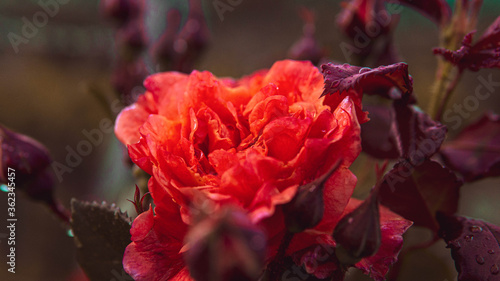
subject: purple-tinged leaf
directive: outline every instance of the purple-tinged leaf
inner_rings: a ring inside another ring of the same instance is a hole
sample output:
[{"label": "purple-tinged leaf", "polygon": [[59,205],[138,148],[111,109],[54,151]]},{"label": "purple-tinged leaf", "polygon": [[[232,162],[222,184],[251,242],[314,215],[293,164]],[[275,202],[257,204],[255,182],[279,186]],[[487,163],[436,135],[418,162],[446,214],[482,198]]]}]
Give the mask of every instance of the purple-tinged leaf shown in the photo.
[{"label": "purple-tinged leaf", "polygon": [[400,147],[397,127],[393,125],[395,118],[395,113],[392,107],[370,105],[363,108],[369,112],[370,121],[363,124],[361,124],[361,133],[362,147],[363,151],[373,157],[381,159],[396,159],[401,157],[399,147]]},{"label": "purple-tinged leaf", "polygon": [[390,108],[382,106],[369,106],[365,108],[369,113],[370,121],[362,125],[362,130],[361,134],[363,151],[374,157],[382,159],[393,159],[401,157],[412,164],[419,163],[435,154],[439,149],[445,138],[447,130],[445,126],[440,123],[433,120],[416,106],[409,104],[406,98],[394,101],[394,107]]},{"label": "purple-tinged leaf", "polygon": [[445,240],[448,248],[451,248],[451,255],[455,262],[455,266],[459,274],[457,281],[485,280],[490,281],[500,281],[500,227],[480,220],[457,216],[447,216],[443,214],[438,214],[437,218],[440,225],[439,235]]},{"label": "purple-tinged leaf", "polygon": [[399,63],[387,66],[383,66],[372,69],[365,67],[359,67],[346,64],[340,65],[329,63],[321,65],[325,84],[322,96],[326,96],[323,103],[335,107],[348,95],[354,102],[358,119],[361,124],[369,120],[366,115],[362,110],[362,105],[361,101],[364,94],[382,96],[391,99],[398,99],[409,96],[408,100],[415,101],[411,95],[413,90],[412,83],[412,79],[408,73],[408,66],[404,63]]},{"label": "purple-tinged leaf", "polygon": [[[364,92],[369,95],[379,95],[391,99],[398,99],[413,92],[412,80],[408,73],[408,65],[405,63],[398,63],[386,66],[381,66],[373,69],[365,67],[352,66],[348,64],[338,65],[330,63],[321,66],[325,81],[325,88],[321,96],[338,94],[342,96],[349,91],[354,91],[360,98]],[[399,91],[393,91],[394,88]]]},{"label": "purple-tinged leaf", "polygon": [[425,227],[437,232],[439,226],[435,216],[438,211],[448,214],[454,214],[457,210],[459,195],[459,187],[463,184],[452,171],[436,162],[430,160],[426,160],[417,166],[412,166],[410,163],[405,161],[397,163],[394,167],[385,177],[380,189],[380,203],[409,220],[413,220],[415,225]]},{"label": "purple-tinged leaf", "polygon": [[500,176],[500,116],[490,113],[486,113],[481,119],[465,128],[454,140],[445,143],[440,151],[446,164],[451,168],[464,176],[465,181],[472,181],[488,177]]},{"label": "purple-tinged leaf", "polygon": [[446,136],[447,131],[446,126],[432,119],[416,105],[410,105],[403,100],[394,101],[394,107],[396,115],[396,121],[395,125],[399,133],[400,152],[402,157],[414,165],[430,157],[438,151]]},{"label": "purple-tinged leaf", "polygon": [[475,31],[469,33],[463,38],[462,45],[458,50],[454,51],[442,48],[435,48],[434,53],[443,56],[445,59],[458,66],[460,70],[468,69],[472,71],[477,71],[483,68],[500,68],[500,16],[493,23],[485,32],[481,38],[474,44],[472,44],[472,38],[475,32]]}]

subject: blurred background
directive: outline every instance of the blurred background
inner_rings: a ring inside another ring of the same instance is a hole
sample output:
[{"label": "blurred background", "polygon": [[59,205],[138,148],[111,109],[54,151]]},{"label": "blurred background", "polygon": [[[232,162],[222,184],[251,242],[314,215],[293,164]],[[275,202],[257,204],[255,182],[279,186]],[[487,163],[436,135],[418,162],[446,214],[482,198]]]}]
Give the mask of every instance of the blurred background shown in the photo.
[{"label": "blurred background", "polygon": [[[37,12],[43,11],[37,1],[18,0],[14,1],[0,0],[0,122],[16,131],[33,137],[48,147],[55,161],[65,164],[68,150],[74,149],[86,137],[82,131],[99,130],[102,120],[115,118],[102,101],[103,95],[109,101],[119,99],[113,95],[113,86],[110,82],[117,62],[117,50],[114,33],[116,26],[103,17],[98,0],[78,0],[60,1],[59,10],[49,17],[45,24],[33,31],[33,36],[13,45],[11,33],[22,35],[25,19],[32,21]],[[303,21],[299,15],[300,7],[304,6],[314,11],[316,19],[316,37],[330,59],[339,62],[346,61],[339,44],[345,39],[334,23],[342,1],[291,0],[243,0],[220,16],[217,11],[216,2],[228,2],[205,0],[202,7],[210,38],[204,53],[194,64],[195,69],[208,70],[219,76],[239,77],[272,65],[274,61],[286,58],[291,45],[302,36]],[[2,234],[8,233],[4,225],[7,215],[7,194],[1,193],[0,201],[0,280],[85,280],[76,262],[74,242],[68,233],[68,229],[55,218],[45,206],[17,194],[16,208],[18,220],[16,228],[16,247],[17,265],[15,274],[8,273],[6,264],[7,244]],[[82,200],[114,202],[132,216],[136,215],[132,205],[125,199],[132,199],[134,191],[134,178],[124,157],[124,150],[113,133],[104,133],[104,141],[92,147],[91,154],[82,157],[82,163],[63,175],[56,189],[56,197],[68,208],[72,197]],[[408,65],[419,102],[425,104],[435,74],[436,60],[431,49],[439,44],[437,26],[415,11],[404,7],[395,37],[396,45],[400,54]],[[449,251],[441,240],[430,248],[413,252],[403,264],[400,280],[433,280],[438,281],[457,279]],[[464,185],[458,213],[500,224],[498,205],[500,197],[499,180],[490,180]],[[150,43],[158,38],[166,24],[166,11],[171,7],[176,7],[184,20],[188,9],[187,1],[151,0],[147,3],[157,8],[149,9],[144,26],[148,31]],[[466,72],[450,104],[461,103],[466,96],[472,94],[478,83],[477,77],[492,74],[492,81],[500,81],[500,71],[481,71],[476,73]],[[360,182],[355,196],[364,197],[373,182],[373,172],[366,169],[368,158],[364,156],[352,167]],[[500,13],[500,1],[485,0],[478,25],[478,36]],[[462,122],[462,127],[480,116],[483,110],[500,111],[500,95],[494,93]],[[408,234],[409,241],[427,236],[425,230],[413,229]],[[154,73],[159,69],[156,65],[146,63],[147,72]],[[371,280],[353,272],[349,278],[353,280]],[[450,136],[457,134],[458,130],[450,130]],[[136,93],[143,91],[139,87],[132,90]]]}]

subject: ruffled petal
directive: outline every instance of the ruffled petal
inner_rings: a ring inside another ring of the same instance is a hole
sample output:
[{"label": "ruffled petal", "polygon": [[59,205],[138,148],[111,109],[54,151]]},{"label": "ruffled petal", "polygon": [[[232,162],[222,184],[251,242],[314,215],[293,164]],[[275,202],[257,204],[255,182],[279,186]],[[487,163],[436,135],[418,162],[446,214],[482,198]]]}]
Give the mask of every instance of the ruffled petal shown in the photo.
[{"label": "ruffled petal", "polygon": [[[131,230],[132,238],[132,242],[126,249],[124,255],[123,263],[125,271],[135,280],[140,281],[147,281],[168,280],[178,274],[184,266],[182,256],[179,252],[183,244],[183,240],[178,240],[167,232],[159,231],[158,226],[162,224],[154,214],[152,208],[139,216],[135,219]],[[170,213],[169,216],[179,216],[178,211]],[[169,203],[166,204],[174,204],[173,202]],[[175,211],[174,207],[171,211]]]},{"label": "ruffled petal", "polygon": [[313,103],[320,102],[319,98],[322,92],[324,83],[322,75],[318,68],[314,67],[310,61],[300,61],[285,60],[275,62],[263,80],[263,86],[271,83],[275,84],[279,90],[279,94],[285,96],[290,104],[292,104],[298,101],[304,101]]},{"label": "ruffled petal", "polygon": [[139,97],[137,102],[127,107],[120,112],[116,120],[115,127],[115,134],[120,141],[125,144],[133,144],[138,142],[140,137],[139,129],[144,123],[147,119],[150,114],[156,114],[158,111],[153,96],[150,92],[146,92],[145,94]]}]

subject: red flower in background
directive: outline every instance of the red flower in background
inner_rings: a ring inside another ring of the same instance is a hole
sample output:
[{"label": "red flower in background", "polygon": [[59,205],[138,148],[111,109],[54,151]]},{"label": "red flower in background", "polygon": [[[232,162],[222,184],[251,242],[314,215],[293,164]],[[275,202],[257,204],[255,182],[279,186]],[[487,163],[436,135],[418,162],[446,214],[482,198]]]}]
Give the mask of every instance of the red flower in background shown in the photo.
[{"label": "red flower in background", "polygon": [[[360,203],[350,199],[357,180],[348,168],[361,151],[359,125],[355,105],[349,93],[341,100],[320,98],[324,85],[322,73],[309,62],[281,61],[274,64],[271,69],[260,71],[238,80],[216,78],[211,73],[194,71],[189,75],[174,72],[162,73],[151,76],[145,81],[146,93],[134,104],[122,111],[117,120],[115,132],[118,138],[128,146],[130,157],[137,165],[152,176],[148,186],[157,207],[140,215],[135,219],[131,232],[133,241],[127,248],[123,261],[126,271],[136,280],[191,280],[183,258],[183,252],[190,247],[185,244],[185,235],[196,222],[188,206],[197,194],[202,194],[218,208],[229,205],[245,211],[249,221],[267,235],[267,261],[273,260],[285,232],[284,215],[281,206],[293,198],[299,186],[309,183],[325,173],[340,158],[342,163],[324,185],[324,216],[316,227],[294,235],[286,254],[292,255],[296,263],[304,266],[308,272],[322,278],[332,275],[339,265],[334,263],[324,263],[315,267],[308,266],[316,258],[314,250],[319,244],[335,247],[331,235],[338,221]],[[362,259],[356,266],[380,281],[387,272],[388,266],[395,261],[402,244],[402,235],[412,223],[382,207],[380,212],[382,236],[380,249],[374,256]]]}]

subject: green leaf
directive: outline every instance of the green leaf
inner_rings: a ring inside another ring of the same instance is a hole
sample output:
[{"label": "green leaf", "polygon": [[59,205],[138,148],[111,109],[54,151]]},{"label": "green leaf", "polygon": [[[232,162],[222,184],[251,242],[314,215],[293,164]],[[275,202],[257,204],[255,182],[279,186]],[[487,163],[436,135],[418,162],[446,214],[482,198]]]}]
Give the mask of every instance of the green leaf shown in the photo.
[{"label": "green leaf", "polygon": [[134,280],[124,272],[122,264],[123,255],[126,247],[131,241],[130,229],[131,227],[131,221],[127,214],[122,212],[113,204],[110,205],[104,202],[101,204],[94,202],[91,203],[72,199],[71,204],[72,214],[71,225],[77,249],[77,260],[87,275],[89,279],[93,281],[100,280]]}]

